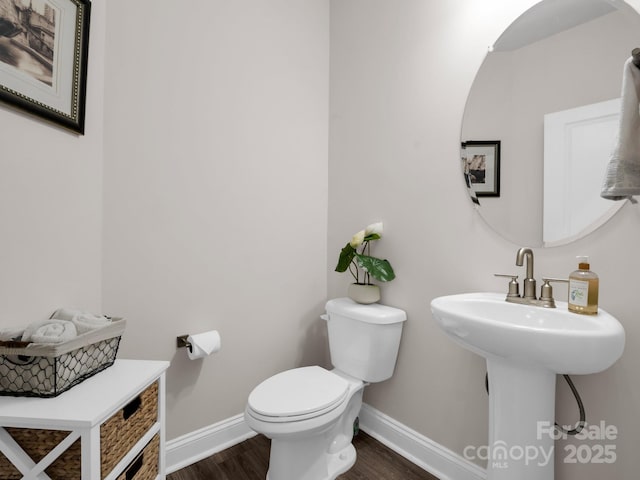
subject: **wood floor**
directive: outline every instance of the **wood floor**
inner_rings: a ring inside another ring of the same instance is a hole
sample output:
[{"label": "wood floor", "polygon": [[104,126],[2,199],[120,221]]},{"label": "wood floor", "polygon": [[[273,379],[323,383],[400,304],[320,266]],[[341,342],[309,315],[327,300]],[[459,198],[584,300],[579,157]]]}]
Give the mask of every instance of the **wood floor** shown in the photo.
[{"label": "wood floor", "polygon": [[[268,467],[270,441],[260,434],[244,442],[171,474],[167,476],[167,480],[265,480]],[[338,477],[339,480],[439,480],[397,454],[362,431],[354,439],[353,443],[357,451],[357,460],[355,466],[344,474]]]}]

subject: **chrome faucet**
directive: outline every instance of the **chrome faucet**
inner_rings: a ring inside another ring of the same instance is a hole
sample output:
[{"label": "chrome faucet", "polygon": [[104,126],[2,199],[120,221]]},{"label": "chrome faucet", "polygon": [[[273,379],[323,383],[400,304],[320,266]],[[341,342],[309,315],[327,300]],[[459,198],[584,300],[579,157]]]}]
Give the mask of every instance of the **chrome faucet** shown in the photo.
[{"label": "chrome faucet", "polygon": [[517,275],[494,274],[497,276],[510,278],[508,293],[506,297],[506,302],[540,306],[550,308],[555,308],[555,302],[552,289],[550,282],[567,282],[569,280],[552,278],[543,278],[542,282],[540,299],[536,295],[536,281],[534,277],[534,256],[531,248],[523,247],[518,250],[516,257],[516,266],[523,266],[526,259],[526,276],[523,282],[523,288],[524,292],[522,296],[519,295],[519,285],[517,281],[518,277]]}]

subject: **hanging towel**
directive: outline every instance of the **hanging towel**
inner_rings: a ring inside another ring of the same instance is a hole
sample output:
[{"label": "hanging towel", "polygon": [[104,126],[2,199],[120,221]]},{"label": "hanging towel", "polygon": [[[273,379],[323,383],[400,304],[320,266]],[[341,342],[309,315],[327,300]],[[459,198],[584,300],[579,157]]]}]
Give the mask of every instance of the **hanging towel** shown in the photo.
[{"label": "hanging towel", "polygon": [[640,68],[634,65],[632,56],[625,63],[623,71],[621,102],[621,111],[619,129],[615,147],[607,167],[601,193],[601,197],[612,200],[621,200],[640,194]]},{"label": "hanging towel", "polygon": [[22,341],[28,341],[38,343],[61,343],[72,339],[76,337],[77,333],[75,325],[70,321],[54,319],[50,319],[30,324],[26,329],[22,337]]}]

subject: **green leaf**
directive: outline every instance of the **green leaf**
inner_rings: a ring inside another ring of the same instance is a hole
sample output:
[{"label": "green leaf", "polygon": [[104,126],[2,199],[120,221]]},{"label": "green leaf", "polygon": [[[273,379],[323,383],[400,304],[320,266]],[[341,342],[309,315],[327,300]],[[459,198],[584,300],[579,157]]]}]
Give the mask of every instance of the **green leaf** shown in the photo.
[{"label": "green leaf", "polygon": [[356,254],[356,250],[348,242],[345,247],[341,251],[339,258],[338,263],[335,269],[336,272],[345,272],[348,268],[353,259]]},{"label": "green leaf", "polygon": [[380,259],[365,255],[355,254],[359,266],[377,280],[383,282],[391,281],[395,278],[395,274],[389,262],[385,259]]},{"label": "green leaf", "polygon": [[375,232],[364,237],[364,241],[366,241],[377,240],[381,238],[381,236]]}]

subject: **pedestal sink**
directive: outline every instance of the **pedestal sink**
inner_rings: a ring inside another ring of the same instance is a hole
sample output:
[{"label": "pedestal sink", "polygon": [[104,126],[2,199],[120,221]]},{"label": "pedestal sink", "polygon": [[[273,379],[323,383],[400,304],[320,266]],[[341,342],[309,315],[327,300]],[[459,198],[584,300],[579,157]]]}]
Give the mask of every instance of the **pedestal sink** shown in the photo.
[{"label": "pedestal sink", "polygon": [[607,369],[619,359],[624,349],[625,335],[623,327],[614,317],[600,308],[598,315],[581,315],[568,312],[566,302],[556,302],[556,308],[546,308],[505,302],[505,294],[489,293],[469,293],[436,298],[430,303],[434,318],[448,336],[463,347],[486,358],[489,381],[489,456],[487,470],[487,480],[554,480],[553,435],[555,416],[555,392],[556,374],[591,374]]}]

